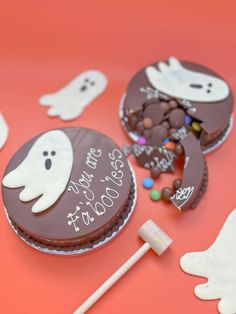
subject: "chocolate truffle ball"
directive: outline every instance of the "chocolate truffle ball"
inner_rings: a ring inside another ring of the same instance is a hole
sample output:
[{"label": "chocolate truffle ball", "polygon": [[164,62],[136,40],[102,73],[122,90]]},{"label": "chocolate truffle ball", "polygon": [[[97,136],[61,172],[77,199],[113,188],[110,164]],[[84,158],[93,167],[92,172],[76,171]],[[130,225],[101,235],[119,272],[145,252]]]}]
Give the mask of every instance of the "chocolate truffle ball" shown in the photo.
[{"label": "chocolate truffle ball", "polygon": [[158,167],[154,167],[152,168],[151,169],[151,176],[154,180],[155,179],[159,177],[161,173],[161,169]]},{"label": "chocolate truffle ball", "polygon": [[152,121],[154,125],[159,125],[162,120],[164,116],[164,109],[161,105],[161,103],[156,103],[158,104],[152,104],[145,108],[143,115],[144,119],[146,118],[150,118]]},{"label": "chocolate truffle ball", "polygon": [[173,194],[173,189],[171,188],[166,187],[164,188],[163,188],[161,192],[162,198],[163,200],[168,201],[169,201],[171,197]]},{"label": "chocolate truffle ball", "polygon": [[175,179],[173,182],[173,186],[174,190],[178,190],[180,187],[182,183],[182,180],[180,179]]},{"label": "chocolate truffle ball", "polygon": [[169,125],[168,121],[164,121],[160,124],[167,129],[171,128],[170,127],[170,123]]},{"label": "chocolate truffle ball", "polygon": [[162,101],[162,103],[161,101],[159,105],[163,108],[164,112],[164,113],[168,113],[170,109],[169,104],[166,102]]},{"label": "chocolate truffle ball", "polygon": [[167,129],[160,125],[156,126],[151,129],[151,137],[148,142],[149,145],[160,146],[164,145],[162,141],[168,136],[168,132]]},{"label": "chocolate truffle ball", "polygon": [[169,115],[169,122],[172,128],[180,128],[185,125],[185,114],[184,110],[180,109],[175,109],[171,111]]},{"label": "chocolate truffle ball", "polygon": [[159,137],[163,139],[167,137],[168,136],[168,132],[165,127],[164,127],[160,125],[153,127],[151,131],[151,136],[154,137]]},{"label": "chocolate truffle ball", "polygon": [[178,108],[178,104],[176,100],[170,100],[169,102],[169,106],[171,109],[175,109]]}]

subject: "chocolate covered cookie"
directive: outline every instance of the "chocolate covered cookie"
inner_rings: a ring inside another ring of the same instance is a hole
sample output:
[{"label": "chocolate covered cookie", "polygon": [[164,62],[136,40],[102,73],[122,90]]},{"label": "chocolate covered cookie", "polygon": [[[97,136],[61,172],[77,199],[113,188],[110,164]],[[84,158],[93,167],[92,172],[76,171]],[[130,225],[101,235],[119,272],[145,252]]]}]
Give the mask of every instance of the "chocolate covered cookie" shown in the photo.
[{"label": "chocolate covered cookie", "polygon": [[10,221],[17,233],[26,241],[40,247],[60,251],[75,250],[91,248],[107,239],[123,225],[132,208],[134,200],[134,179],[129,165],[122,151],[110,138],[98,132],[88,129],[73,127],[48,131],[35,137],[20,148],[10,161],[3,176],[2,191],[4,204]]}]

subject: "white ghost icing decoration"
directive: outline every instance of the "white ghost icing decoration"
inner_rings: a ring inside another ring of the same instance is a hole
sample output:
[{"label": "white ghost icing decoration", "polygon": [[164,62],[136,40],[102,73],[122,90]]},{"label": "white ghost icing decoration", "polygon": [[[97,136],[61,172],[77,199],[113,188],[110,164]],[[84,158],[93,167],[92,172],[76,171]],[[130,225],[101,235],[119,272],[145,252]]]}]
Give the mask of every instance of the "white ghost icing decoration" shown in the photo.
[{"label": "white ghost icing decoration", "polygon": [[189,70],[183,67],[183,66],[176,58],[172,57],[169,59],[169,63],[159,62],[157,68],[153,66],[148,66],[145,70],[148,79],[151,85],[158,90],[170,96],[191,101],[202,102],[215,102],[220,101],[228,97],[230,92],[227,83],[221,79],[207,74],[202,73]]},{"label": "white ghost icing decoration", "polygon": [[3,114],[0,111],[0,149],[4,146],[8,137],[9,132],[9,128],[7,123],[5,119],[4,118]]},{"label": "white ghost icing decoration", "polygon": [[10,188],[14,188],[25,187],[19,194],[19,199],[24,202],[27,202],[41,196],[34,204],[32,208],[32,213],[38,213],[44,211],[54,204],[64,191],[69,180],[72,168],[73,160],[73,152],[71,142],[65,133],[59,130],[53,130],[44,134],[37,139],[29,151],[26,157],[19,166],[8,174],[3,179],[3,186]]},{"label": "white ghost icing decoration", "polygon": [[190,274],[207,278],[209,282],[196,286],[194,291],[197,297],[204,300],[222,299],[218,304],[218,309],[221,314],[236,314],[236,208],[228,217],[222,229],[213,245],[205,251],[194,253],[188,253],[181,258],[180,264],[182,269],[186,272]]},{"label": "white ghost icing decoration", "polygon": [[65,121],[77,118],[82,112],[87,105],[88,105],[98,96],[104,91],[107,85],[107,79],[105,75],[99,71],[95,70],[90,70],[84,72],[79,75],[60,90],[52,94],[48,94],[43,96],[39,99],[40,104],[44,106],[50,106],[50,109],[48,111],[48,115],[52,117],[58,116]]}]

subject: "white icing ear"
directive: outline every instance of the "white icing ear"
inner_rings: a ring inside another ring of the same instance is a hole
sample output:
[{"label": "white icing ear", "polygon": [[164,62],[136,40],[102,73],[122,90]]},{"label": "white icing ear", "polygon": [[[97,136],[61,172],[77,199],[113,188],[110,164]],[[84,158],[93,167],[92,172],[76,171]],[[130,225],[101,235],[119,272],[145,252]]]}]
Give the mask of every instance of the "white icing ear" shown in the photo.
[{"label": "white icing ear", "polygon": [[31,211],[35,213],[41,212],[53,205],[65,190],[70,177],[73,163],[73,151],[71,143],[65,133],[59,130],[54,130],[46,133],[37,139],[29,151],[26,157],[19,166],[8,174],[3,179],[3,185],[9,188],[15,188],[24,187],[24,188],[19,195],[19,199],[24,202],[30,201],[38,197],[40,197],[34,204]]},{"label": "white icing ear", "polygon": [[227,83],[221,79],[216,77],[199,72],[192,71],[185,68],[182,65],[176,58],[172,57],[169,60],[169,64],[162,62],[158,62],[157,68],[152,66],[147,67],[145,71],[148,79],[151,85],[158,90],[170,96],[191,101],[202,102],[213,102],[220,101],[227,98],[230,92]]},{"label": "white icing ear", "polygon": [[55,93],[42,96],[39,100],[40,104],[44,106],[50,106],[50,109],[48,111],[48,115],[52,117],[59,116],[63,121],[71,120],[77,118],[81,114],[85,107],[89,104],[104,91],[107,85],[107,80],[106,76],[102,73],[98,71],[94,70],[88,70],[90,71],[83,72],[70,82],[64,87]]},{"label": "white icing ear", "polygon": [[1,112],[0,113],[0,150],[3,147],[6,142],[6,141],[8,137],[9,132],[9,128],[6,121],[3,116]]},{"label": "white icing ear", "polygon": [[209,282],[197,286],[194,291],[196,296],[204,300],[221,299],[218,305],[219,312],[223,314],[236,313],[236,238],[236,209],[229,216],[226,221],[215,242],[210,248],[203,252],[189,253],[183,256],[180,261],[181,268],[186,272],[190,274],[207,278]]}]

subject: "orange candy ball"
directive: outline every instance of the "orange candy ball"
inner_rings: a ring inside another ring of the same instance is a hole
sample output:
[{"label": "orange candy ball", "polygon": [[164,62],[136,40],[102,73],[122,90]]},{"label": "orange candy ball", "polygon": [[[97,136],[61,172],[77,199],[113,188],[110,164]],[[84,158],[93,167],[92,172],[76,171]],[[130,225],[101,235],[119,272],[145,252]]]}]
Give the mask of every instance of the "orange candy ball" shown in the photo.
[{"label": "orange candy ball", "polygon": [[149,129],[153,127],[153,122],[151,118],[144,118],[143,123],[144,127],[147,129]]},{"label": "orange candy ball", "polygon": [[165,144],[165,148],[169,150],[174,151],[176,146],[174,142],[170,141]]}]

